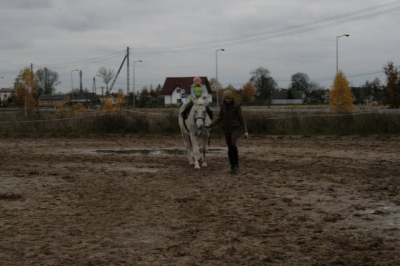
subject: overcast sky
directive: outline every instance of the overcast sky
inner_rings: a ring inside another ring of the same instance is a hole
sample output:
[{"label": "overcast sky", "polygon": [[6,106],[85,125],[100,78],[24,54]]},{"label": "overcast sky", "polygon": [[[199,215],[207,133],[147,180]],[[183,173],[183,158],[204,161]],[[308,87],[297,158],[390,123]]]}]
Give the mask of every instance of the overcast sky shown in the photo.
[{"label": "overcast sky", "polygon": [[[206,76],[210,79],[216,77],[218,64],[218,80],[224,88],[230,84],[239,89],[251,78],[250,71],[260,67],[267,68],[280,87],[287,88],[292,75],[298,72],[306,73],[311,80],[329,89],[336,73],[336,51],[339,55],[338,65],[353,86],[361,85],[378,77],[385,84],[383,66],[392,60],[396,66],[400,65],[400,1],[382,0],[246,0],[205,0],[199,1],[179,0],[0,0],[0,80],[0,87],[10,88],[19,71],[33,64],[33,70],[46,67],[59,73],[61,84],[56,87],[56,92],[71,92],[72,82],[75,88],[79,86],[79,73],[75,69],[82,70],[83,87],[92,92],[94,77],[101,66],[118,71],[126,53],[126,49],[130,46],[130,90],[132,90],[134,72],[136,92],[144,86],[163,84],[166,77]],[[127,90],[127,72],[126,61],[113,88],[113,93],[119,89]],[[100,78],[96,77],[97,94],[101,94],[100,87],[106,86]],[[350,33],[350,37],[336,37]],[[226,51],[216,51],[222,48]]]}]

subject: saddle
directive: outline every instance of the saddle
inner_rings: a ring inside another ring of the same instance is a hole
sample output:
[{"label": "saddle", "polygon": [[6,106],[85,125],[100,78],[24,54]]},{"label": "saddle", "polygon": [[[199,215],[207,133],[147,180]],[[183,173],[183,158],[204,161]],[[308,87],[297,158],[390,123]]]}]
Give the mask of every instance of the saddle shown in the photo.
[{"label": "saddle", "polygon": [[[189,104],[183,111],[182,110],[181,117],[186,120],[187,119],[190,112],[193,106],[193,104]],[[212,121],[213,117],[213,111],[207,106],[206,105],[206,110],[207,114],[210,118]]]}]

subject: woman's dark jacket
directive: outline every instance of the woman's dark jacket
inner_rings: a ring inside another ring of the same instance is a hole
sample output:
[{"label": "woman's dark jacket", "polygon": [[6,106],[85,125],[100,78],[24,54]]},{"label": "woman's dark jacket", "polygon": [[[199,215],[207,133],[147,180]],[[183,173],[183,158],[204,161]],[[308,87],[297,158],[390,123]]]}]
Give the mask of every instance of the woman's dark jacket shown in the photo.
[{"label": "woman's dark jacket", "polygon": [[247,133],[247,127],[242,110],[240,103],[238,103],[233,100],[232,101],[229,105],[224,101],[221,105],[219,114],[216,120],[210,124],[210,127],[212,127],[220,123],[221,123],[221,127],[224,132],[232,132],[238,130],[242,130]]}]

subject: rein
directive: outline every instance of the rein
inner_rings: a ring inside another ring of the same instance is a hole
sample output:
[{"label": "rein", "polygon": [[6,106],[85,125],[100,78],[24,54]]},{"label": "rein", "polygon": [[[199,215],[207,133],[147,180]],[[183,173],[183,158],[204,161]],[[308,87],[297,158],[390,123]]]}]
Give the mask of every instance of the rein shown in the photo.
[{"label": "rein", "polygon": [[[202,130],[203,128],[204,130],[204,126],[207,113],[205,112],[204,111],[204,115],[203,117],[201,116],[196,117],[195,116],[194,121],[196,125],[197,120],[201,119],[203,122]],[[184,126],[189,133],[190,133],[190,131],[187,126],[186,124],[186,120],[188,119],[183,119],[183,122]]]}]

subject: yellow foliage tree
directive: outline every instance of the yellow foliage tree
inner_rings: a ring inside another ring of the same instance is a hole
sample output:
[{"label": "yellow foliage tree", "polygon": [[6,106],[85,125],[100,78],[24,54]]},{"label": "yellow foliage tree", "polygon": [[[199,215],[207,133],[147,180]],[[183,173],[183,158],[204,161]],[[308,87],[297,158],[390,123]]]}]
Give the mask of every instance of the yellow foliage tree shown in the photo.
[{"label": "yellow foliage tree", "polygon": [[56,112],[56,116],[59,118],[64,118],[70,116],[71,110],[72,108],[68,106],[63,106],[59,108],[57,108]]},{"label": "yellow foliage tree", "polygon": [[251,102],[255,100],[255,89],[252,82],[249,82],[243,85],[242,97],[242,101],[245,102]]},{"label": "yellow foliage tree", "polygon": [[115,103],[115,105],[111,97],[107,98],[104,103],[102,107],[101,111],[103,114],[108,113],[114,114],[116,112],[126,108],[127,104],[126,100],[122,93],[120,93],[119,95],[118,93]]},{"label": "yellow foliage tree", "polygon": [[121,110],[126,108],[127,104],[125,97],[124,98],[123,94],[118,94],[116,101],[116,103],[115,107],[117,111]]},{"label": "yellow foliage tree", "polygon": [[102,114],[109,113],[114,113],[115,111],[113,101],[111,97],[108,98],[107,97],[102,107],[101,112]]},{"label": "yellow foliage tree", "polygon": [[335,78],[334,82],[333,87],[330,92],[330,109],[338,113],[347,113],[351,111],[354,107],[353,103],[355,99],[348,82],[343,72],[339,71]]},{"label": "yellow foliage tree", "polygon": [[77,103],[72,106],[72,112],[73,116],[79,116],[83,114],[83,112],[84,114],[86,109],[85,106],[81,103]]},{"label": "yellow foliage tree", "polygon": [[20,73],[15,84],[15,93],[13,98],[15,106],[25,109],[25,115],[28,110],[34,109],[37,105],[37,100],[36,100],[38,96],[39,84],[36,82],[34,73],[28,68],[27,68],[20,72]]}]

